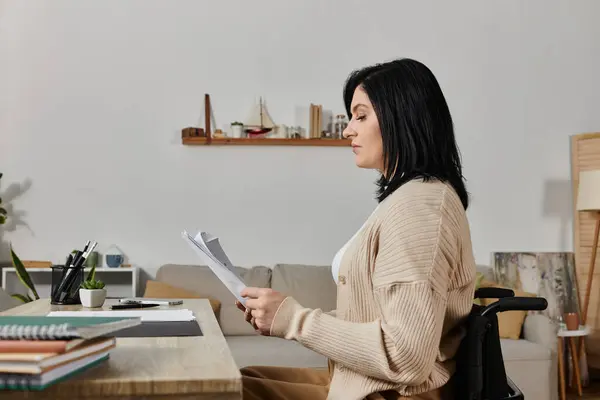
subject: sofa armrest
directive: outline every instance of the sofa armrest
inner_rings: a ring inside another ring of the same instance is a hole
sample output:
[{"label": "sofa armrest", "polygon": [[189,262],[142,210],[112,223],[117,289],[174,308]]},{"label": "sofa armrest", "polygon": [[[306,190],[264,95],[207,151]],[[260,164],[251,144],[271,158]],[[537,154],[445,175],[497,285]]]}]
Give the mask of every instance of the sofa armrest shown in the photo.
[{"label": "sofa armrest", "polygon": [[523,335],[525,340],[540,344],[554,351],[557,351],[557,341],[558,339],[557,334],[558,328],[556,324],[552,322],[552,320],[545,316],[540,314],[533,314],[527,316],[525,319],[523,329]]}]

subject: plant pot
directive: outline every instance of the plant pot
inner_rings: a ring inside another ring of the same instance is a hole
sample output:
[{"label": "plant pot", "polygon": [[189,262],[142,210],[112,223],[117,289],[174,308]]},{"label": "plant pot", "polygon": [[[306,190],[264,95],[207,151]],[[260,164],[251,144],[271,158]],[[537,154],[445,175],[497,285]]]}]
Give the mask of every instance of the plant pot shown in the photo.
[{"label": "plant pot", "polygon": [[577,313],[571,312],[569,313],[565,313],[563,316],[567,330],[575,330],[579,329],[579,318]]},{"label": "plant pot", "polygon": [[235,138],[242,138],[243,136],[243,125],[233,124],[231,125],[232,137]]},{"label": "plant pot", "polygon": [[82,305],[87,308],[95,308],[100,307],[104,304],[106,297],[106,289],[105,288],[101,289],[79,289],[80,300]]}]

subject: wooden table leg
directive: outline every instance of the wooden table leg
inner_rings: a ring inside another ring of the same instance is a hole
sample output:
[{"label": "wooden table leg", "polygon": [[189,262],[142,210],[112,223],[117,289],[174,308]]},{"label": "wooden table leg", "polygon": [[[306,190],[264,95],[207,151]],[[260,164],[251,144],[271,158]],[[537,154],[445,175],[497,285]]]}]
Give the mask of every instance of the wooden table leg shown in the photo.
[{"label": "wooden table leg", "polygon": [[559,380],[559,387],[561,396],[561,400],[566,400],[566,394],[564,364],[563,340],[560,336],[558,339],[558,358]]},{"label": "wooden table leg", "polygon": [[582,397],[582,390],[580,374],[579,365],[579,359],[576,346],[575,339],[574,337],[569,337],[570,350],[571,350],[573,365],[576,384],[578,395]]}]

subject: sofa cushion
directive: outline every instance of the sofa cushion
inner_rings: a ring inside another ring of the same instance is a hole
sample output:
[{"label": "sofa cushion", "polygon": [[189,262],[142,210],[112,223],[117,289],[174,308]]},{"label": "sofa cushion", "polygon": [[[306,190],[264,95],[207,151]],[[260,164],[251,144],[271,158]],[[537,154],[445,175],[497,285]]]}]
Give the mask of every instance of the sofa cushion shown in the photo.
[{"label": "sofa cushion", "polygon": [[272,280],[271,285],[273,289],[292,297],[305,307],[315,309],[320,309],[326,312],[336,309],[337,288],[332,276],[331,267],[327,266],[302,265],[298,264],[276,264],[273,270]]},{"label": "sofa cushion", "polygon": [[514,361],[532,361],[536,360],[540,361],[553,360],[553,350],[537,343],[521,339],[517,340],[511,339],[501,339],[501,346],[503,357],[505,362]]},{"label": "sofa cushion", "polygon": [[163,282],[148,280],[146,284],[144,295],[145,298],[164,299],[190,299],[195,298],[204,299],[208,299],[217,319],[219,318],[221,303],[219,300],[204,295],[199,293],[178,287]]},{"label": "sofa cushion", "polygon": [[298,342],[275,337],[263,336],[258,335],[256,336],[230,336],[226,337],[227,344],[238,367],[241,368],[248,366],[265,365],[270,366],[293,367],[327,368],[327,358],[303,346]]},{"label": "sofa cushion", "polygon": [[501,346],[507,375],[509,376],[524,394],[525,399],[538,400],[554,400],[558,399],[556,354],[552,349],[537,343],[525,340],[501,339]]},{"label": "sofa cushion", "polygon": [[[500,338],[513,339],[520,339],[524,321],[529,311],[519,310],[503,311],[497,314],[499,334]],[[483,287],[506,288],[506,287],[494,282],[483,279],[480,283],[479,287]],[[534,297],[536,295],[511,288],[514,291],[515,297]],[[497,298],[486,298],[481,300],[482,305],[487,306],[497,301]]]},{"label": "sofa cushion", "polygon": [[[157,270],[156,280],[209,296],[222,302],[218,320],[224,335],[257,335],[250,324],[245,321],[242,313],[235,304],[236,299],[214,274],[208,266],[192,265],[166,264]],[[270,287],[271,279],[271,270],[263,266],[256,266],[249,269],[235,266],[235,269],[247,286],[260,287]]]}]

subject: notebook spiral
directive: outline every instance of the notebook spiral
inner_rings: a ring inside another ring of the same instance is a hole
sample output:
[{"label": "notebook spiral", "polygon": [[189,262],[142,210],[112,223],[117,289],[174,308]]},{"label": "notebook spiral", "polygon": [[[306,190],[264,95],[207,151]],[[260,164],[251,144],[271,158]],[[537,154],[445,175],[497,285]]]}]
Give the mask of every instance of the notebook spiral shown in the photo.
[{"label": "notebook spiral", "polygon": [[25,390],[27,391],[35,388],[35,385],[33,381],[38,381],[40,378],[25,375],[13,374],[3,374],[0,378],[0,389]]},{"label": "notebook spiral", "polygon": [[63,324],[41,325],[34,326],[28,325],[0,325],[0,339],[5,340],[49,340],[68,339],[73,337],[73,333],[70,328],[69,324]]}]

